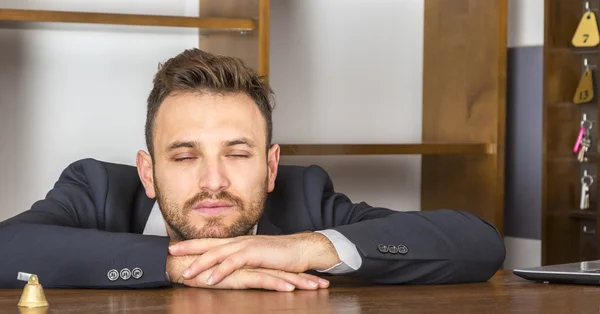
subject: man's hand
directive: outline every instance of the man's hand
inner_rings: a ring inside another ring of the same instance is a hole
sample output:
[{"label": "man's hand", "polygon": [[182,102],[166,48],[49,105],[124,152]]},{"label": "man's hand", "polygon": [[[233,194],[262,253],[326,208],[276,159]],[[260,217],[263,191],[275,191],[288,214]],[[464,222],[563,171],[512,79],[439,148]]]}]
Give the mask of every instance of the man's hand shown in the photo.
[{"label": "man's hand", "polygon": [[314,290],[320,288],[328,288],[329,282],[312,275],[302,273],[298,274],[276,270],[256,268],[246,268],[236,270],[217,284],[209,286],[206,281],[215,267],[212,267],[191,279],[186,279],[181,276],[182,271],[195,260],[199,257],[191,255],[188,256],[167,256],[167,272],[171,282],[183,284],[192,287],[204,287],[220,289],[260,289],[280,291],[291,291],[295,289],[310,290]]},{"label": "man's hand", "polygon": [[180,242],[171,246],[169,251],[172,256],[195,255],[201,255],[181,274],[185,280],[195,280],[198,275],[207,272],[213,272],[206,279],[206,285],[216,285],[237,270],[246,267],[252,267],[278,270],[290,273],[301,273],[307,270],[321,270],[330,268],[340,262],[337,252],[329,240],[323,235],[319,233],[302,233],[293,235],[277,236],[246,236],[222,239],[215,238],[207,239],[197,239]]}]

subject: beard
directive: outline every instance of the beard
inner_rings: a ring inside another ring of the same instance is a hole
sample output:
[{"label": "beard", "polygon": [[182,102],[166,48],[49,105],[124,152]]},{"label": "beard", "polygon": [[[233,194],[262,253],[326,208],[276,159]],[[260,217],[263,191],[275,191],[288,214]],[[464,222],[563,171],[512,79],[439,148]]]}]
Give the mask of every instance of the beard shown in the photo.
[{"label": "beard", "polygon": [[[172,232],[173,240],[180,241],[205,238],[227,238],[248,235],[258,222],[263,212],[267,195],[268,177],[259,190],[252,199],[246,202],[226,191],[221,191],[217,193],[211,193],[207,191],[202,191],[186,201],[181,206],[177,203],[170,200],[162,194],[155,176],[154,185],[157,200],[166,223]],[[199,226],[191,224],[188,217],[192,213],[194,205],[205,200],[217,200],[230,202],[233,206],[232,210],[238,211],[238,217],[233,223],[227,224],[224,222],[225,218],[217,216],[213,217],[204,217],[203,225]]]}]

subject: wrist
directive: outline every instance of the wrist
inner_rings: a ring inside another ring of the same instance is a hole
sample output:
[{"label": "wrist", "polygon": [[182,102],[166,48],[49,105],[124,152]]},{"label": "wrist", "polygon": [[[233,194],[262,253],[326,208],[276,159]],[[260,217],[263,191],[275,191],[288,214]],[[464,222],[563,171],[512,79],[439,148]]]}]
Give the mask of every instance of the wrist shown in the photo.
[{"label": "wrist", "polygon": [[180,283],[183,281],[182,274],[183,270],[180,266],[176,256],[167,255],[166,266],[166,274],[168,278],[171,283]]},{"label": "wrist", "polygon": [[325,235],[317,232],[303,233],[302,235],[304,239],[303,243],[308,261],[308,269],[315,270],[322,270],[331,268],[341,261],[333,244]]}]

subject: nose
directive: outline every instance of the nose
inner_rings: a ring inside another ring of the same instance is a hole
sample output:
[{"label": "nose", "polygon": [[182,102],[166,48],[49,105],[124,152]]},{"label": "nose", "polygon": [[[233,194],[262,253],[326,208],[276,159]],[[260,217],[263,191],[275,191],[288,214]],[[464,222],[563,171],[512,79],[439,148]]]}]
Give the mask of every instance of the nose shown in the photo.
[{"label": "nose", "polygon": [[218,157],[210,160],[208,158],[204,158],[203,164],[201,165],[199,182],[199,186],[202,191],[209,191],[214,193],[219,192],[228,188],[230,183],[226,174],[224,166]]}]

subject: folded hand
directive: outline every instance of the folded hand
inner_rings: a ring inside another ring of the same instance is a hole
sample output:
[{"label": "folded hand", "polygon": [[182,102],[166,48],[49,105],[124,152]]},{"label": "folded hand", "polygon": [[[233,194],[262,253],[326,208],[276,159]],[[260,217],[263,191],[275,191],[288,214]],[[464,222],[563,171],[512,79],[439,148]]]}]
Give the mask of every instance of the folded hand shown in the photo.
[{"label": "folded hand", "polygon": [[[222,239],[197,239],[180,242],[171,246],[169,251],[172,256],[201,255],[186,268],[182,275],[184,279],[198,282],[204,280],[207,285],[214,285],[219,283],[237,270],[247,267],[283,271],[275,274],[286,274],[290,280],[300,280],[296,278],[289,278],[289,273],[299,276],[298,273],[313,269],[322,270],[332,267],[340,261],[334,247],[326,237],[318,233],[302,233],[293,235],[277,236],[246,236]],[[309,278],[309,285],[323,286],[316,276],[306,277],[302,275],[303,279]],[[207,277],[199,275],[209,273]]]},{"label": "folded hand", "polygon": [[320,288],[328,288],[329,282],[312,275],[301,273],[292,273],[279,270],[245,267],[234,271],[217,284],[211,285],[206,284],[207,279],[211,274],[216,266],[212,267],[190,279],[185,279],[181,274],[183,269],[196,260],[197,256],[189,255],[191,256],[169,256],[167,260],[167,267],[170,279],[174,283],[178,283],[193,287],[221,289],[260,289],[280,291],[291,291],[296,289],[309,290],[314,290]]}]

